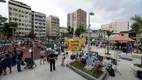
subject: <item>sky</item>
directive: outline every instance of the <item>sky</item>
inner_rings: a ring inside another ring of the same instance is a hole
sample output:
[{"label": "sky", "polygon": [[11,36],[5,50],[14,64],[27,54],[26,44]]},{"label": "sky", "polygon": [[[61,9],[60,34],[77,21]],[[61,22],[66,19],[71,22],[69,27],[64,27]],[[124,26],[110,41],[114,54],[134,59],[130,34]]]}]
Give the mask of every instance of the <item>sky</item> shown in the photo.
[{"label": "sky", "polygon": [[[102,24],[108,24],[112,22],[119,22],[128,21],[131,25],[132,21],[131,22],[130,18],[136,15],[138,15],[142,16],[142,0],[16,0],[27,4],[27,5],[31,6],[32,10],[39,12],[45,13],[47,16],[50,15],[54,15],[59,17],[60,19],[60,26],[65,27],[66,27],[67,23],[67,14],[75,11],[80,8],[84,10],[88,13],[91,12],[95,13],[95,15],[93,16],[91,16],[91,29],[100,29]],[[0,3],[0,15],[2,15],[6,17],[8,16],[8,8],[7,3]]]}]

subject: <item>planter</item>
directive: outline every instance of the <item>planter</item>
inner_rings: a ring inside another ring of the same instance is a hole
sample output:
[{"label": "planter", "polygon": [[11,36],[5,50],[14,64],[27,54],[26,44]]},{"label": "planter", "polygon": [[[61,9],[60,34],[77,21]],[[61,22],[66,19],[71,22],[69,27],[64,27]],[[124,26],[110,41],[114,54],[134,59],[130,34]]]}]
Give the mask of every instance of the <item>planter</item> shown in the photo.
[{"label": "planter", "polygon": [[136,75],[137,73],[136,74],[137,70],[142,70],[142,68],[138,67],[133,64],[131,64],[130,68],[131,68],[133,73]]},{"label": "planter", "polygon": [[135,58],[141,59],[142,53],[141,54],[135,53],[134,54],[133,52],[132,57]]},{"label": "planter", "polygon": [[88,80],[107,80],[107,79],[109,76],[109,74],[105,71],[98,79],[88,74],[87,73],[80,70],[69,64],[67,64],[67,67],[71,69],[80,75]]}]

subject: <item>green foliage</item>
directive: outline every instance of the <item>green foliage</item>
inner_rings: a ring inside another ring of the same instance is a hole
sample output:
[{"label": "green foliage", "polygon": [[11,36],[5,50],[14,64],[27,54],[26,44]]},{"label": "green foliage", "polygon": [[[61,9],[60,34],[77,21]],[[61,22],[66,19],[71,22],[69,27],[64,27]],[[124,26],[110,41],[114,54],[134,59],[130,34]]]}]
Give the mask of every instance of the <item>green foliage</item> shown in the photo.
[{"label": "green foliage", "polygon": [[11,23],[4,23],[3,28],[2,26],[2,31],[3,35],[8,37],[12,37],[13,32],[12,34],[12,32],[15,31],[18,25],[18,24],[14,22],[9,22]]},{"label": "green foliage", "polygon": [[113,31],[107,30],[106,29],[107,36],[110,37],[112,35]]},{"label": "green foliage", "polygon": [[75,35],[79,37],[82,33],[86,32],[85,28],[82,26],[80,26],[76,29],[75,34]]},{"label": "green foliage", "polygon": [[69,26],[68,25],[68,29],[66,30],[68,30],[68,34],[71,38],[72,35],[73,37],[74,29]]},{"label": "green foliage", "polygon": [[0,28],[7,20],[7,18],[3,17],[0,15]]},{"label": "green foliage", "polygon": [[94,68],[90,70],[88,70],[84,68],[86,66],[84,64],[78,61],[74,61],[76,62],[72,62],[71,65],[80,70],[88,74],[94,76],[92,77],[99,78],[102,74],[103,72],[99,69]]},{"label": "green foliage", "polygon": [[28,36],[28,37],[32,39],[36,38],[36,34],[33,34],[35,33],[31,30]]},{"label": "green foliage", "polygon": [[[141,33],[142,33],[142,17],[138,15],[135,15],[135,17],[131,17],[131,20],[135,21],[134,22],[131,26],[132,30],[131,28],[131,31],[135,32],[136,36],[137,35]],[[141,60],[141,66],[142,64],[142,58]],[[138,39],[137,36],[136,37],[136,39]],[[137,51],[138,53],[138,48]],[[142,43],[142,42],[141,41],[141,43]]]},{"label": "green foliage", "polygon": [[140,16],[136,15],[134,16],[136,17],[131,17],[131,20],[135,21],[134,22],[131,26],[132,29],[130,30],[136,33],[137,34],[138,34],[142,33],[142,18]]},{"label": "green foliage", "polygon": [[60,34],[60,30],[57,30],[56,33],[57,36],[61,35]]}]

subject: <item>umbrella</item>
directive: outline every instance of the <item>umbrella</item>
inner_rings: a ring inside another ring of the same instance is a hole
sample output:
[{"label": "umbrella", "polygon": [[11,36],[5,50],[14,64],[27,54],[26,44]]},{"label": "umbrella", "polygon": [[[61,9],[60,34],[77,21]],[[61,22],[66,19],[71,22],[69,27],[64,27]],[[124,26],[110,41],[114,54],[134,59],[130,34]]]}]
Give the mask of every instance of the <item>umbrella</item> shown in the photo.
[{"label": "umbrella", "polygon": [[110,38],[109,39],[109,40],[114,41],[136,41],[132,39],[127,37],[121,36],[115,36]]}]

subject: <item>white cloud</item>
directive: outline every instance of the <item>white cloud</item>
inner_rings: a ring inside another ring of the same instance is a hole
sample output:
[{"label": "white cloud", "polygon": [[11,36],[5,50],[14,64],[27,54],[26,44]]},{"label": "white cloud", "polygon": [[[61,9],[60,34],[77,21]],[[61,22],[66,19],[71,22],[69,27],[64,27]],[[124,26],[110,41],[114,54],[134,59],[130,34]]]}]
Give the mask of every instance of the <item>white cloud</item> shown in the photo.
[{"label": "white cloud", "polygon": [[[31,6],[32,8],[32,10],[44,13],[48,16],[49,15],[54,15],[59,17],[60,19],[60,26],[65,26],[66,28],[67,20],[67,13],[73,12],[80,8],[86,11],[87,12],[94,12],[95,14],[95,16],[92,16],[91,19],[91,28],[94,29],[99,29],[103,23],[104,24],[105,24],[116,21],[130,21],[130,17],[134,16],[135,14],[142,15],[142,11],[141,9],[142,5],[142,0],[134,0],[136,1],[130,0],[96,0],[18,0]],[[7,4],[1,3],[0,4],[0,14],[6,16],[8,11],[7,10]]]}]

